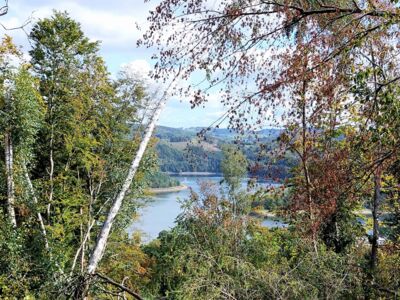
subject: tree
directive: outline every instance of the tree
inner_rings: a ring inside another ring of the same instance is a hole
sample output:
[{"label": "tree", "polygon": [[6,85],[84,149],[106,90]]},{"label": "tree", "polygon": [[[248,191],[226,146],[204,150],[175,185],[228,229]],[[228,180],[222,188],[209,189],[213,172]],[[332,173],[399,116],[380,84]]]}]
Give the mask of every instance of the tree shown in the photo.
[{"label": "tree", "polygon": [[4,134],[4,140],[5,162],[7,178],[8,215],[13,226],[17,226],[17,223],[15,210],[17,206],[15,196],[15,162],[24,165],[30,161],[32,156],[32,148],[38,131],[41,125],[41,121],[43,114],[42,101],[38,91],[37,83],[27,70],[27,65],[13,66],[11,61],[12,57],[21,60],[21,55],[19,51],[13,43],[10,37],[6,36],[3,40],[1,47],[1,67],[3,76],[1,77],[3,100],[1,104],[1,111],[4,116],[1,123]]},{"label": "tree", "polygon": [[357,114],[359,130],[359,134],[353,141],[358,153],[362,153],[366,163],[359,159],[355,159],[361,166],[367,180],[371,180],[373,188],[370,205],[373,219],[373,233],[371,239],[371,251],[370,262],[372,270],[377,267],[378,240],[380,230],[379,217],[384,198],[387,193],[384,189],[384,179],[396,163],[400,138],[398,134],[398,113],[399,101],[398,97],[399,85],[396,79],[388,85],[386,81],[396,73],[397,67],[390,59],[395,52],[394,47],[390,45],[391,35],[387,33],[370,39],[364,49],[360,49],[360,53],[367,61],[354,76],[354,94],[359,103]]},{"label": "tree", "polygon": [[[15,203],[14,180],[13,171],[14,167],[13,160],[13,146],[12,142],[11,131],[7,125],[4,129],[4,150],[6,171],[7,183],[7,207],[9,219],[12,225],[16,227],[15,207],[14,209]],[[2,100],[3,112],[7,117],[9,113],[5,111],[11,111],[11,103],[10,95],[6,95],[5,90],[5,84],[7,84],[7,75],[10,75],[11,71],[9,66],[12,55],[19,56],[20,54],[17,49],[12,43],[11,39],[7,37],[2,41],[1,50],[1,65],[2,73],[6,76],[2,76],[1,81],[2,88],[3,92],[2,94],[4,95]],[[5,124],[2,124],[3,126],[8,123],[6,121]]]},{"label": "tree", "polygon": [[[265,111],[278,107],[286,99],[287,92],[291,87],[316,71],[330,73],[332,77],[328,86],[338,86],[344,77],[337,75],[346,73],[345,65],[339,68],[337,63],[344,62],[344,58],[352,58],[356,49],[372,34],[380,34],[393,28],[399,15],[395,3],[386,1],[375,4],[371,2],[345,1],[336,2],[328,1],[260,1],[223,1],[212,7],[205,1],[174,1],[166,0],[161,2],[149,16],[149,29],[138,44],[157,47],[157,76],[168,74],[169,68],[178,62],[183,68],[182,77],[187,78],[197,69],[201,71],[207,84],[195,85],[201,88],[190,89],[193,106],[204,103],[208,93],[220,87],[222,94],[222,102],[227,105],[227,114],[223,117],[229,119],[232,127],[241,130],[245,125],[250,126],[251,114],[259,112],[259,120],[264,123],[266,116]],[[305,69],[303,61],[297,58],[308,58],[309,64]],[[320,89],[329,90],[321,85]],[[171,25],[175,30],[168,30]],[[397,38],[394,32],[392,39]]]},{"label": "tree", "polygon": [[228,186],[230,193],[234,193],[239,187],[240,189],[242,179],[244,179],[247,174],[247,160],[242,152],[234,146],[229,145],[225,145],[222,149],[223,153],[223,159],[221,163],[221,168],[224,178],[224,180]]},{"label": "tree", "polygon": [[[133,179],[136,174],[152,135],[157,121],[168,99],[168,95],[169,89],[174,82],[172,80],[169,86],[162,94],[160,99],[155,103],[155,109],[149,112],[149,118],[138,148],[137,151],[133,157],[127,174],[120,189],[114,198],[110,209],[99,233],[97,239],[90,257],[89,263],[86,271],[89,276],[95,275],[98,268],[98,265],[104,254],[113,224],[117,216],[121,209],[123,201],[127,194],[132,183]],[[76,293],[77,297],[86,297],[91,282],[91,278],[84,278],[83,279],[82,285],[78,287]],[[149,109],[147,106],[146,111]],[[140,91],[137,88],[136,91]],[[140,299],[139,295],[137,298]]]},{"label": "tree", "polygon": [[299,166],[292,171],[295,176],[291,182],[291,208],[297,218],[308,221],[305,230],[311,235],[316,255],[320,238],[340,252],[350,240],[354,241],[354,230],[343,237],[343,224],[356,224],[355,207],[363,203],[365,192],[369,191],[374,222],[370,258],[372,270],[377,266],[380,206],[386,196],[384,175],[398,156],[398,102],[397,87],[400,77],[397,61],[399,50],[394,46],[399,37],[397,24],[400,17],[397,1],[222,1],[212,5],[206,1],[178,1],[164,0],[149,15],[150,27],[138,44],[157,48],[156,76],[164,77],[177,62],[183,66],[182,78],[193,80],[201,75],[203,80],[188,87],[181,93],[191,97],[193,107],[205,104],[210,93],[219,92],[226,111],[215,124],[228,120],[230,127],[240,133],[267,125],[285,126],[286,131],[281,137],[281,148],[276,151],[281,156],[289,150],[297,154]]},{"label": "tree", "polygon": [[149,297],[164,297],[170,299],[202,299],[206,298],[231,299],[284,299],[313,297],[320,298],[356,297],[360,295],[361,280],[357,271],[351,267],[351,261],[355,256],[342,256],[319,245],[319,259],[315,259],[313,248],[294,231],[283,229],[270,230],[260,226],[253,220],[247,217],[239,218],[233,214],[232,206],[229,199],[218,197],[218,187],[204,183],[199,194],[194,193],[185,201],[184,210],[176,221],[176,226],[170,230],[161,232],[157,240],[144,247],[146,253],[156,263],[152,266],[153,276],[147,289],[150,293]]},{"label": "tree", "polygon": [[42,245],[48,245],[46,233],[38,202],[34,195],[30,195],[33,190],[33,186],[28,187],[30,182],[27,166],[35,163],[34,150],[34,145],[38,137],[38,133],[43,123],[44,108],[41,96],[38,91],[38,83],[29,71],[29,65],[22,60],[19,50],[13,43],[10,37],[5,36],[0,47],[1,75],[1,88],[0,113],[2,117],[0,121],[1,134],[4,138],[2,145],[5,150],[4,158],[5,162],[4,167],[6,175],[5,181],[0,175],[0,185],[7,185],[7,215],[9,222],[4,222],[2,217],[2,242],[0,248],[2,253],[1,266],[1,288],[3,297],[23,297],[29,293],[31,289],[48,275],[44,272],[48,267],[46,251],[42,251]]},{"label": "tree", "polygon": [[88,273],[92,275],[96,272],[97,266],[104,252],[107,242],[108,237],[110,233],[113,223],[121,207],[124,198],[126,194],[139,167],[139,164],[143,156],[151,137],[156,123],[164,105],[166,101],[166,98],[164,98],[155,111],[151,118],[145,131],[144,136],[141,142],[136,154],[133,159],[127,175],[123,185],[121,189],[116,196],[109,212],[107,218],[102,227],[102,229],[99,235],[88,266]]},{"label": "tree", "polygon": [[[111,81],[103,60],[98,54],[98,43],[91,43],[80,29],[80,25],[69,17],[67,13],[55,12],[53,16],[39,21],[34,27],[30,35],[34,45],[31,51],[33,69],[40,81],[41,89],[47,109],[45,124],[36,147],[39,163],[33,170],[33,184],[40,187],[40,198],[47,205],[45,221],[50,235],[50,247],[56,255],[54,259],[59,267],[59,280],[53,284],[63,286],[62,290],[66,294],[74,293],[77,288],[76,279],[85,278],[89,267],[91,276],[97,271],[98,263],[104,253],[111,228],[110,224],[114,224],[113,235],[125,236],[124,229],[128,224],[137,205],[135,201],[122,202],[123,197],[128,197],[132,200],[141,195],[144,182],[144,174],[154,166],[151,157],[144,153],[156,120],[151,119],[151,130],[145,134],[145,143],[140,144],[141,130],[132,136],[132,130],[140,128],[143,92],[139,84],[133,85],[132,95],[122,91],[121,83]],[[135,161],[128,178],[126,173],[132,161],[132,157],[138,150],[140,154]],[[118,197],[117,208],[111,202],[119,189],[123,190]],[[70,276],[63,276],[67,271]],[[98,234],[101,238],[96,241]],[[139,162],[143,159],[139,169]]]},{"label": "tree", "polygon": [[247,176],[248,169],[248,163],[246,158],[242,152],[236,146],[230,145],[224,145],[222,148],[223,154],[223,158],[221,162],[221,170],[223,174],[223,180],[228,188],[228,195],[229,199],[232,203],[233,214],[237,216],[247,212],[249,206],[248,199],[244,193],[240,191],[242,184],[243,179]]},{"label": "tree", "polygon": [[65,13],[55,12],[51,19],[44,19],[38,22],[33,28],[30,34],[33,49],[30,52],[32,65],[34,70],[40,79],[40,88],[47,107],[46,122],[48,125],[44,130],[45,138],[48,142],[48,148],[47,146],[41,154],[48,153],[48,158],[42,157],[43,162],[48,169],[49,183],[48,191],[47,218],[51,218],[51,206],[53,205],[55,176],[65,167],[60,164],[55,167],[55,160],[58,161],[64,148],[64,136],[70,132],[76,123],[76,119],[73,118],[77,109],[73,101],[79,93],[77,89],[78,75],[91,55],[94,55],[98,48],[98,43],[89,42],[89,39],[84,36],[78,24],[74,21]]}]

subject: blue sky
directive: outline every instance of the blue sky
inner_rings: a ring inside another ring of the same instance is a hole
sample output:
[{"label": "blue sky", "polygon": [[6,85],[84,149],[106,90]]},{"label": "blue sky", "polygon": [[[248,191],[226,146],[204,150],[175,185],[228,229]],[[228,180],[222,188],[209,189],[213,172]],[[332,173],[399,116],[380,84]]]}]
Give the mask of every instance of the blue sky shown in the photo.
[{"label": "blue sky", "polygon": [[[32,16],[33,23],[39,19],[50,16],[53,9],[67,11],[74,19],[80,23],[85,34],[91,39],[101,41],[101,54],[105,60],[110,72],[115,75],[123,65],[127,64],[133,68],[145,71],[151,67],[151,50],[136,48],[136,42],[142,33],[135,28],[137,23],[142,29],[146,28],[146,18],[149,10],[157,5],[158,0],[152,0],[146,3],[142,0],[74,0],[9,0],[9,13],[0,19],[1,23],[8,28],[19,26]],[[161,116],[159,123],[161,125],[177,127],[208,126],[222,114],[225,110],[220,103],[217,95],[213,95],[205,108],[190,109],[190,105],[187,100],[175,99],[170,99],[166,108]],[[29,44],[26,34],[21,30],[6,31],[1,28],[2,34],[6,33],[14,38],[15,43],[23,46],[25,51],[29,51]],[[25,30],[29,32],[30,26],[28,25]]]}]

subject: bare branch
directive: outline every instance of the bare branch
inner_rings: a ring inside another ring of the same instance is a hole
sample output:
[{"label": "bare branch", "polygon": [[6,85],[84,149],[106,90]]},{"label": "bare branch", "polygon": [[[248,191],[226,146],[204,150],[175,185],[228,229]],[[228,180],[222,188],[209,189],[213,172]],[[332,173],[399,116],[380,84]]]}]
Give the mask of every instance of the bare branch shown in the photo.
[{"label": "bare branch", "polygon": [[[14,27],[6,27],[4,24],[0,23],[0,25],[4,30],[9,31],[17,30],[21,29],[25,31],[25,27],[31,23],[33,18],[32,19],[32,15],[30,16],[24,21],[22,25]],[[1,17],[1,13],[0,15]]]},{"label": "bare branch", "polygon": [[5,5],[0,8],[0,16],[6,15],[8,12],[8,0],[5,0]]},{"label": "bare branch", "polygon": [[120,284],[105,275],[98,273],[93,274],[104,280],[108,283],[117,287],[134,297],[135,299],[139,300],[143,300],[143,299],[140,295],[128,288],[123,285]]}]

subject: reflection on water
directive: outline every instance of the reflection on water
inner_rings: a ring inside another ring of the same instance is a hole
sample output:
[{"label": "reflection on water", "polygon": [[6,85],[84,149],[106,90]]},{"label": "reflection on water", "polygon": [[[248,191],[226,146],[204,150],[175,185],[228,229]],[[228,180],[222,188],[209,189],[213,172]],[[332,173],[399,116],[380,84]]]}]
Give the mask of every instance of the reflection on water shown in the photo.
[{"label": "reflection on water", "polygon": [[[141,209],[139,220],[134,222],[128,229],[129,233],[140,231],[142,234],[144,242],[148,242],[158,237],[159,232],[172,228],[174,225],[175,220],[181,211],[179,200],[189,199],[190,194],[190,190],[188,189],[183,191],[159,194],[152,196],[151,199],[145,207]],[[199,192],[201,181],[210,181],[218,184],[222,179],[221,177],[199,176],[185,176],[178,178],[181,183],[190,187],[196,192]],[[262,225],[269,227],[285,227],[286,225],[278,220],[268,219],[262,220]]]},{"label": "reflection on water", "polygon": [[277,219],[271,218],[266,218],[260,223],[264,226],[270,228],[284,228],[288,226],[288,224],[284,223],[281,221]]}]

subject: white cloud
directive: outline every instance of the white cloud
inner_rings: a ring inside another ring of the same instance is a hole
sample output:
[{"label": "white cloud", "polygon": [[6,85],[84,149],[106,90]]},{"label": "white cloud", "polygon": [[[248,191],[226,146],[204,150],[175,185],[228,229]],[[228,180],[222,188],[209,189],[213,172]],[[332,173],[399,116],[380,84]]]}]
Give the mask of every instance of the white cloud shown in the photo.
[{"label": "white cloud", "polygon": [[[67,12],[82,25],[82,29],[90,39],[100,40],[104,49],[117,49],[121,51],[132,50],[136,45],[136,40],[141,36],[141,32],[136,28],[136,23],[141,24],[145,24],[148,10],[151,8],[150,4],[144,4],[136,5],[132,2],[128,1],[115,1],[111,2],[107,1],[68,1],[64,0],[58,1],[22,1],[10,3],[9,14],[1,18],[2,24],[9,28],[21,25],[32,14],[34,24],[39,18],[49,17],[54,9]],[[16,35],[19,42],[25,40],[22,44],[27,45],[27,39],[22,32],[12,32],[11,35]],[[129,7],[126,2],[129,2]],[[29,25],[27,29],[29,31]]]},{"label": "white cloud", "polygon": [[151,70],[151,66],[150,66],[149,62],[143,59],[138,59],[140,60],[135,60],[128,63],[121,65],[121,69],[129,75],[133,77],[137,76],[138,75],[141,77],[148,78]]},{"label": "white cloud", "polygon": [[[112,1],[106,0],[60,0],[56,1],[46,0],[37,0],[33,1],[23,0],[12,0],[10,4],[9,14],[0,18],[0,22],[7,27],[15,27],[21,25],[33,13],[33,22],[25,31],[30,32],[30,28],[38,19],[51,16],[53,9],[68,12],[72,18],[81,23],[83,32],[92,40],[101,40],[101,53],[105,58],[108,65],[115,73],[120,66],[126,68],[146,78],[152,67],[150,63],[151,50],[145,49],[136,49],[136,41],[143,33],[137,30],[135,23],[146,29],[148,11],[159,3],[155,0],[146,3],[142,0],[116,0]],[[194,126],[207,126],[220,117],[227,109],[221,103],[222,95],[217,88],[211,91],[204,108],[190,109],[190,98],[175,97],[169,101],[166,110],[163,114],[160,123],[164,125],[185,127]],[[26,51],[30,47],[26,34],[20,30],[4,32],[14,37],[15,43],[24,45]],[[175,83],[180,87],[184,87],[190,82],[194,84],[203,78],[202,73],[198,72],[191,79]],[[171,30],[182,30],[182,24],[171,27],[166,27],[164,33],[164,39],[171,34]],[[213,7],[219,6],[220,0],[209,0],[209,4]]]}]

